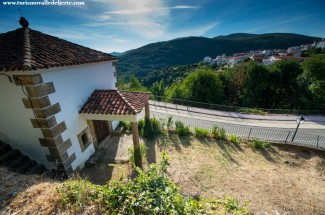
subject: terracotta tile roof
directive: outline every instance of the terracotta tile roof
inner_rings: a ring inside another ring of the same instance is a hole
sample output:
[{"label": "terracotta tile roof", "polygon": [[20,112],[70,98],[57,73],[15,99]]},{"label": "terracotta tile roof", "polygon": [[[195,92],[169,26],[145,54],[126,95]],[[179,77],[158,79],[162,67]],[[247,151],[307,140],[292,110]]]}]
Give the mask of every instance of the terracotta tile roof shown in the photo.
[{"label": "terracotta tile roof", "polygon": [[146,103],[149,99],[150,93],[137,92],[133,92],[113,90],[95,90],[89,98],[87,102],[86,102],[78,113],[95,114],[100,114],[123,115],[134,115],[140,113]]},{"label": "terracotta tile roof", "polygon": [[1,34],[0,35],[0,71],[27,70],[33,70],[54,67],[90,63],[104,61],[116,60],[118,58],[106,53],[98,51],[52,36],[27,28],[21,28],[16,30]]}]

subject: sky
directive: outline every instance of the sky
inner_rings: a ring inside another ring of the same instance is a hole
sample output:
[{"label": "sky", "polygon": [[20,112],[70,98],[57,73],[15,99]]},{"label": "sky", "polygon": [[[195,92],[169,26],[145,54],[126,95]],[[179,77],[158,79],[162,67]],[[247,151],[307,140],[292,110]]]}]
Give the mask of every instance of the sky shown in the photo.
[{"label": "sky", "polygon": [[[61,5],[28,5],[13,6],[3,4],[8,0],[0,0],[0,34],[19,28],[20,9],[23,16],[29,21],[31,29],[62,38],[75,43],[108,53],[115,51],[122,52],[140,47],[150,43],[169,40],[181,37],[196,36],[201,36],[210,38],[221,35],[226,35],[234,33],[250,33],[254,34],[271,33],[294,33],[325,38],[325,0],[210,0],[84,0],[84,5],[73,6]],[[60,0],[19,0],[23,2],[31,2],[58,1]],[[73,3],[83,0],[69,0]]]}]

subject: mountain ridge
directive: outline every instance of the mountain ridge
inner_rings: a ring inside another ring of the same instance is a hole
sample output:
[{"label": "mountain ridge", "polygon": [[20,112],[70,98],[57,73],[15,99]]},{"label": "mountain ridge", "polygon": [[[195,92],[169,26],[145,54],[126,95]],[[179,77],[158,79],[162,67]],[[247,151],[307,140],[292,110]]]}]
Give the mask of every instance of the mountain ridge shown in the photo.
[{"label": "mountain ridge", "polygon": [[291,33],[277,33],[257,34],[236,33],[224,36],[222,35],[211,38],[190,36],[190,37],[175,38],[175,39],[148,44],[139,48],[131,50],[121,56],[118,65],[118,70],[121,75],[128,75],[133,74],[139,77],[143,77],[148,75],[148,73],[167,67],[179,65],[192,64],[201,61],[206,56],[214,57],[223,54],[231,55],[237,52],[247,52],[251,50],[278,49],[287,49],[288,47],[311,43],[315,40],[321,38]]}]

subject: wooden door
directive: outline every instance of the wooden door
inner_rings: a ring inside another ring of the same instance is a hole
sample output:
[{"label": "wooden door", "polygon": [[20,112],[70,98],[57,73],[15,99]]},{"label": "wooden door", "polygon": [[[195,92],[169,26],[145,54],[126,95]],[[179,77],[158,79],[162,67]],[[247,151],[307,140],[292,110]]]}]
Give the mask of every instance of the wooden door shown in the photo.
[{"label": "wooden door", "polygon": [[109,130],[107,125],[107,121],[95,120],[94,119],[93,123],[96,137],[98,146],[101,142],[102,141],[109,135]]}]

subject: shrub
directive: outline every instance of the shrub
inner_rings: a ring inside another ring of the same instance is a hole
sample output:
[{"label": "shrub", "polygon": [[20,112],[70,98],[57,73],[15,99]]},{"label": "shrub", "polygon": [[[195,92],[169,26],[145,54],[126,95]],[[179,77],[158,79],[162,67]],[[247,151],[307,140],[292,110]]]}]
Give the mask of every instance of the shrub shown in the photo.
[{"label": "shrub", "polygon": [[267,148],[271,146],[271,143],[267,141],[263,141],[256,138],[255,137],[252,141],[251,146],[254,148]]},{"label": "shrub", "polygon": [[145,123],[143,118],[141,118],[138,122],[138,129],[140,133],[143,128],[144,126],[144,122]]},{"label": "shrub", "polygon": [[207,137],[208,135],[209,130],[207,129],[197,128],[193,129],[195,130],[195,135],[198,137]]},{"label": "shrub", "polygon": [[[143,143],[141,143],[139,144],[140,148],[140,152],[142,160],[144,160],[147,153],[148,147]],[[135,165],[134,152],[134,147],[130,147],[128,150],[130,157],[130,162],[134,165]]]},{"label": "shrub", "polygon": [[173,122],[174,123],[172,119],[172,116],[168,116],[167,122],[166,127],[167,125],[167,130],[171,130],[173,126]]},{"label": "shrub", "polygon": [[248,203],[243,207],[239,204],[238,200],[230,197],[209,199],[201,198],[197,200],[193,198],[183,196],[178,187],[166,176],[167,168],[169,164],[167,155],[163,153],[160,164],[151,164],[147,170],[142,170],[138,169],[139,174],[135,179],[128,181],[110,181],[105,185],[94,185],[87,181],[76,180],[70,181],[65,181],[62,186],[57,187],[57,191],[63,205],[70,209],[76,208],[75,214],[82,214],[88,205],[96,210],[97,214],[244,214],[250,214],[245,208]]},{"label": "shrub", "polygon": [[239,137],[235,136],[237,135],[230,134],[228,137],[228,138],[230,142],[238,144],[240,141]]},{"label": "shrub", "polygon": [[241,108],[237,110],[237,112],[241,112],[251,114],[266,115],[269,113],[267,112],[259,109],[249,108]]},{"label": "shrub", "polygon": [[157,135],[161,134],[162,129],[159,121],[155,118],[150,118],[152,119],[145,118],[143,127],[142,128],[140,134],[147,138],[152,138],[156,136]]},{"label": "shrub", "polygon": [[128,134],[131,134],[132,133],[131,128],[131,123],[129,122],[121,121],[120,124],[121,128],[122,127],[124,132]]},{"label": "shrub", "polygon": [[178,135],[182,136],[186,135],[190,133],[189,128],[189,127],[184,125],[184,123],[180,121],[176,121],[175,124],[176,131]]},{"label": "shrub", "polygon": [[225,129],[217,126],[214,126],[212,129],[212,136],[217,139],[223,140],[226,139],[226,134]]}]

